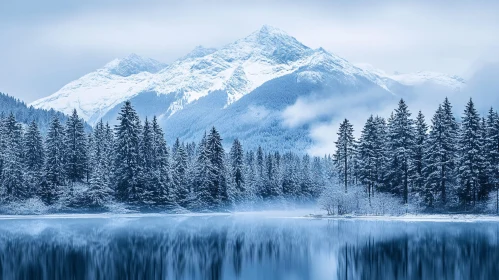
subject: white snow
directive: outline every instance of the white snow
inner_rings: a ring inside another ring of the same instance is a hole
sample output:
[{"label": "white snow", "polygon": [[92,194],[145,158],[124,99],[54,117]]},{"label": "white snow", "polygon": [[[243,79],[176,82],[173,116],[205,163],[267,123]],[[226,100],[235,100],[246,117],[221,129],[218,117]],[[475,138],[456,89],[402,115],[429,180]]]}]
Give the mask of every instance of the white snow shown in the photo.
[{"label": "white snow", "polygon": [[300,73],[299,79],[304,79],[320,83],[324,69],[331,73],[340,72],[345,82],[355,82],[358,77],[364,77],[390,92],[390,84],[394,81],[409,85],[430,81],[454,88],[460,88],[465,84],[460,78],[432,72],[420,72],[412,74],[389,75],[382,71],[366,65],[355,65],[321,48],[314,50],[302,44],[282,30],[269,26],[263,26],[261,29],[218,50],[199,46],[190,53],[167,66],[149,58],[142,58],[134,54],[122,59],[115,59],[101,68],[67,84],[54,94],[31,103],[35,108],[54,109],[69,114],[75,107],[80,115],[92,126],[109,111],[124,101],[145,92],[155,92],[159,94],[174,94],[176,98],[162,117],[167,117],[182,109],[187,105],[217,90],[225,90],[228,94],[227,106],[235,102],[268,81],[301,70],[307,71]]},{"label": "white snow", "polygon": [[384,71],[380,69],[377,69],[371,65],[366,63],[357,63],[356,66],[363,70],[374,74],[381,78],[391,79],[398,82],[404,85],[412,86],[413,85],[420,85],[426,83],[435,83],[435,84],[447,87],[451,89],[458,90],[462,89],[465,85],[464,79],[456,75],[448,75],[443,73],[428,71],[420,71],[413,73],[399,73],[389,74]]},{"label": "white snow", "polygon": [[174,218],[191,217],[210,217],[221,216],[239,218],[248,218],[253,217],[261,219],[287,218],[290,219],[321,219],[344,220],[388,221],[423,222],[499,222],[499,216],[472,214],[410,214],[397,216],[391,215],[349,215],[331,216],[319,214],[323,212],[317,209],[298,209],[292,210],[283,210],[249,211],[233,212],[193,213],[176,214],[154,213],[125,213],[121,214],[113,213],[85,214],[56,214],[34,215],[0,215],[0,220],[12,220],[35,219],[39,220],[46,219],[107,219],[130,218],[153,217],[170,217]]}]

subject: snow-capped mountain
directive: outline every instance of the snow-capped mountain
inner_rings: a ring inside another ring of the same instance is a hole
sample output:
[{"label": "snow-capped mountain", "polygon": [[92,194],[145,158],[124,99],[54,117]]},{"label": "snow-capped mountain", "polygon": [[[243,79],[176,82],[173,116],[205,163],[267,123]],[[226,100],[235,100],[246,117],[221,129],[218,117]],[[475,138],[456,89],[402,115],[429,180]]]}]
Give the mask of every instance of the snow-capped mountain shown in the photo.
[{"label": "snow-capped mountain", "polygon": [[[281,125],[281,112],[301,97],[320,92],[323,96],[353,94],[370,91],[372,95],[381,98],[389,98],[400,93],[400,89],[421,83],[432,82],[455,89],[463,85],[461,78],[432,73],[420,73],[412,75],[388,75],[380,70],[357,66],[321,48],[312,50],[281,30],[270,26],[264,26],[259,30],[218,50],[199,46],[191,52],[168,65],[162,64],[154,60],[132,55],[126,58],[114,60],[103,67],[68,84],[55,93],[32,103],[37,108],[52,108],[69,114],[74,107],[87,122],[94,124],[101,119],[113,121],[122,102],[129,98],[142,116],[159,115],[169,137],[181,137],[187,140],[199,136],[203,130],[212,125],[218,126],[227,140],[236,137],[249,139],[264,133],[270,135],[279,134],[276,145],[285,138],[293,142],[289,147],[305,148],[310,142],[306,135],[306,128],[286,128]],[[303,143],[295,145],[297,140]]]}]

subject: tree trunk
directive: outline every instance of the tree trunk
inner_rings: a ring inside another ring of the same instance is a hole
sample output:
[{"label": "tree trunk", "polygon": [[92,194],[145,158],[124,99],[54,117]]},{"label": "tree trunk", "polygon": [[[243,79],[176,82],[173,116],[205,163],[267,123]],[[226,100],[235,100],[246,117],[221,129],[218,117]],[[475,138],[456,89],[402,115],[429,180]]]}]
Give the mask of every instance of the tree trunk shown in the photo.
[{"label": "tree trunk", "polygon": [[347,192],[347,181],[348,175],[347,158],[347,149],[345,145],[344,154],[344,171],[345,169],[344,176],[345,192],[346,194]]}]

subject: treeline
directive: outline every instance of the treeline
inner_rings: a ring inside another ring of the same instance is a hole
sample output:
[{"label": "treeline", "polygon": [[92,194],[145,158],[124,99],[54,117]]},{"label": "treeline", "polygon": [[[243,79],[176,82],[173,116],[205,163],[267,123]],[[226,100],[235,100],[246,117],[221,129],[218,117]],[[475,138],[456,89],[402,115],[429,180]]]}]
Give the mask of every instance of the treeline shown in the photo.
[{"label": "treeline", "polygon": [[438,106],[428,126],[421,111],[413,119],[405,102],[400,100],[398,107],[386,120],[378,115],[369,117],[363,128],[359,139],[354,138],[352,125],[346,118],[340,125],[334,160],[337,171],[337,179],[346,193],[351,186],[360,186],[364,188],[364,193],[369,200],[377,193],[386,193],[399,197],[403,204],[417,205],[429,210],[476,211],[484,210],[487,202],[495,200],[496,209],[499,210],[499,120],[498,113],[491,108],[485,116],[481,117],[477,111],[471,98],[467,104],[459,122],[455,118],[450,102],[447,98]]},{"label": "treeline", "polygon": [[[67,120],[67,116],[60,112],[56,111],[52,109],[48,110],[41,109],[37,109],[31,106],[28,107],[24,102],[8,95],[0,92],[0,112],[3,112],[3,118],[10,114],[13,114],[17,121],[25,125],[29,124],[30,122],[35,121],[43,135],[45,135],[48,129],[50,123],[53,117],[57,117],[60,121],[64,122]],[[86,131],[90,131],[91,127],[85,123]]]},{"label": "treeline", "polygon": [[178,139],[170,148],[165,141],[164,134],[156,118],[142,122],[128,100],[121,109],[115,127],[99,122],[90,134],[85,133],[84,123],[75,110],[64,125],[55,116],[50,123],[46,137],[42,136],[35,121],[24,129],[16,120],[13,114],[0,119],[0,199],[2,203],[17,202],[32,198],[40,199],[47,205],[62,204],[67,207],[80,208],[102,208],[117,202],[141,208],[160,209],[184,208],[197,211],[218,209],[264,201],[277,200],[309,201],[319,196],[328,179],[332,178],[333,163],[331,157],[317,158],[288,153],[282,155],[278,152],[266,153],[260,148],[255,151],[244,151],[240,142],[236,138],[229,151],[224,150],[221,137],[214,127],[204,135],[199,143],[181,143]]}]

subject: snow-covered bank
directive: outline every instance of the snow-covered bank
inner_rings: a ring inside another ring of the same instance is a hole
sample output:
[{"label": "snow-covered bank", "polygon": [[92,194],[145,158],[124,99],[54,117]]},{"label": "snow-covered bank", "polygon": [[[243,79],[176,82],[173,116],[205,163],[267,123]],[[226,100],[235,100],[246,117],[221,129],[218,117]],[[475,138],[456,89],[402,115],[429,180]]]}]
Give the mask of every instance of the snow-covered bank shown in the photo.
[{"label": "snow-covered bank", "polygon": [[385,215],[325,215],[319,214],[314,210],[299,209],[290,211],[282,210],[260,211],[222,212],[199,213],[195,212],[185,213],[66,213],[54,214],[32,215],[0,215],[0,220],[33,219],[99,219],[134,218],[145,218],[152,217],[175,218],[204,217],[222,217],[242,219],[251,219],[255,218],[262,219],[272,218],[293,219],[309,219],[346,220],[383,221],[427,222],[499,222],[499,216],[489,215],[467,214],[429,214]]},{"label": "snow-covered bank", "polygon": [[308,215],[303,218],[323,219],[340,220],[361,220],[384,221],[395,221],[418,222],[499,222],[499,216],[489,215],[467,214],[424,214],[420,215],[414,214],[409,214],[400,216],[390,215],[382,215],[378,216],[370,215],[324,215]]}]

